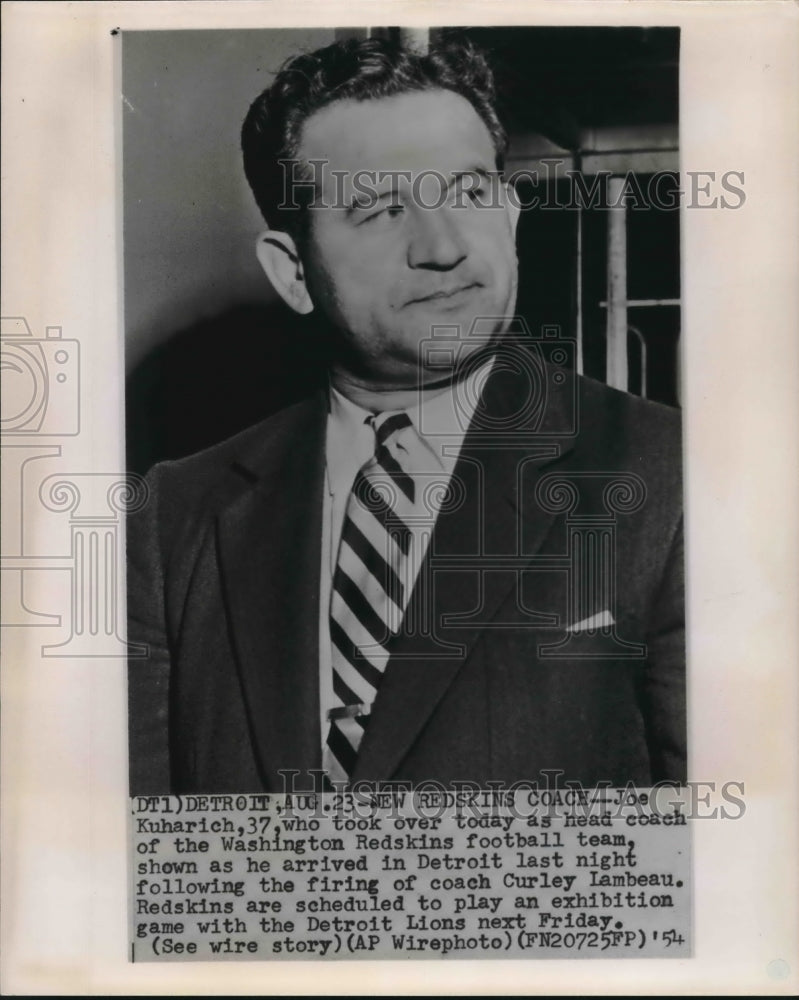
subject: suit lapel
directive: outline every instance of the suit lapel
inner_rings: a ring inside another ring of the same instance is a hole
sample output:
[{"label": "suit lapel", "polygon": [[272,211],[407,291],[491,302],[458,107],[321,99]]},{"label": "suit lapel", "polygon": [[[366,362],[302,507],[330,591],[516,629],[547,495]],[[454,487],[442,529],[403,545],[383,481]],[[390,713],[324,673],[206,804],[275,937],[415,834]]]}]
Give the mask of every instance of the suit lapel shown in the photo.
[{"label": "suit lapel", "polygon": [[283,426],[273,431],[260,457],[240,462],[252,482],[219,516],[219,541],[223,591],[239,661],[241,681],[260,769],[269,790],[282,790],[280,771],[320,767],[318,644],[322,498],[324,469],[325,400],[321,394],[283,413]]},{"label": "suit lapel", "polygon": [[[513,415],[522,412],[528,382],[502,370],[490,377],[464,443],[452,478],[464,485],[464,503],[456,509],[439,515],[412,602],[432,609],[432,628],[426,634],[417,627],[409,630],[407,613],[378,693],[361,747],[353,779],[386,780],[391,777],[505,599],[518,584],[519,570],[504,568],[490,557],[532,557],[541,548],[555,517],[529,502],[542,470],[569,452],[573,440],[564,434],[572,419],[570,387],[561,383],[546,401],[546,409],[532,431],[513,424]],[[510,428],[498,435],[479,429],[500,424],[506,417]]]}]

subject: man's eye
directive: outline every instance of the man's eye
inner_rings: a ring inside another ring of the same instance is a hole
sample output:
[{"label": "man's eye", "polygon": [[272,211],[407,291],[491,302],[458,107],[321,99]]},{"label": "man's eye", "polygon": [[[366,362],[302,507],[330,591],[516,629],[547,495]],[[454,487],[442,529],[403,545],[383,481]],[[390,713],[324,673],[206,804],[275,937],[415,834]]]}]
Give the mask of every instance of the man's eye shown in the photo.
[{"label": "man's eye", "polygon": [[364,219],[364,223],[371,223],[381,219],[385,221],[399,218],[404,212],[404,206],[401,204],[389,205],[369,215]]},{"label": "man's eye", "polygon": [[469,182],[464,182],[458,186],[455,192],[455,204],[482,203],[486,201],[488,193],[488,186],[486,182],[482,182],[478,185],[474,185]]}]

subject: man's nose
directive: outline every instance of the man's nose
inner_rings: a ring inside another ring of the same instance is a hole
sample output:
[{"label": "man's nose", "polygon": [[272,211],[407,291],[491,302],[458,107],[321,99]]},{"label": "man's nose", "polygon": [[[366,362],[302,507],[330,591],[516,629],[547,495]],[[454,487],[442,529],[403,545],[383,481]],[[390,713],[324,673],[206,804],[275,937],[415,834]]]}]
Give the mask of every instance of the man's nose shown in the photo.
[{"label": "man's nose", "polygon": [[467,257],[468,251],[466,244],[458,229],[456,221],[452,216],[452,209],[446,206],[438,208],[427,208],[416,206],[412,231],[408,251],[408,263],[410,267],[442,271],[452,270]]}]

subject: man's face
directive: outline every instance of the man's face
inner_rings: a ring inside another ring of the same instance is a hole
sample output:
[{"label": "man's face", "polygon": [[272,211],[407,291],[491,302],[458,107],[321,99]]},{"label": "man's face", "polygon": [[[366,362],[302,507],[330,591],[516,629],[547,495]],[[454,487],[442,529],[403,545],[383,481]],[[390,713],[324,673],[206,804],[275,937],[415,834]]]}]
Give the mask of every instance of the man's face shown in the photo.
[{"label": "man's face", "polygon": [[[359,102],[342,100],[312,115],[304,125],[299,153],[303,160],[325,160],[325,170],[316,172],[322,185],[310,213],[307,235],[301,251],[307,285],[315,306],[344,334],[357,375],[376,385],[403,386],[442,377],[440,354],[419,370],[420,342],[430,337],[433,326],[457,326],[461,332],[452,339],[466,338],[475,317],[509,317],[515,305],[517,274],[513,220],[495,170],[495,150],[488,130],[470,103],[455,92],[434,90]],[[467,342],[461,356],[485,343]]]}]

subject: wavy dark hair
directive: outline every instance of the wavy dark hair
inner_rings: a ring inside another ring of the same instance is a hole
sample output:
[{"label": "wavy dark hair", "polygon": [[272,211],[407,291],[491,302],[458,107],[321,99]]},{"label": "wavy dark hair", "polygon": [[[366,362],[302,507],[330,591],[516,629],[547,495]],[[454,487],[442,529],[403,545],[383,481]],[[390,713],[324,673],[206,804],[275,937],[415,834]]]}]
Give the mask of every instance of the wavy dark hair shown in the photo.
[{"label": "wavy dark hair", "polygon": [[[252,103],[242,127],[242,147],[245,173],[261,213],[270,228],[298,234],[304,212],[284,205],[287,169],[294,180],[311,177],[311,169],[297,157],[303,123],[317,111],[339,100],[370,100],[418,91],[451,90],[467,99],[488,128],[496,153],[496,168],[502,171],[508,143],[507,135],[496,113],[493,75],[484,54],[468,41],[451,41],[432,47],[424,54],[385,39],[371,38],[363,40],[347,40],[293,57],[283,65],[271,85]],[[302,207],[308,200],[307,186],[298,184],[293,192],[293,203]]]}]

